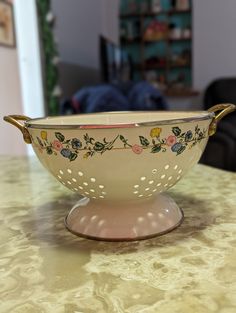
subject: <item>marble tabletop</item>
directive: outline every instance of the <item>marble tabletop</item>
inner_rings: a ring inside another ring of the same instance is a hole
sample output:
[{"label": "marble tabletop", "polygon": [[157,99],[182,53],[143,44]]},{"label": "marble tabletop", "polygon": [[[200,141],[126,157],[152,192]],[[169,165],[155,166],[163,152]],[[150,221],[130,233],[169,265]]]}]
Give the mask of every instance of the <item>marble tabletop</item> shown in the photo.
[{"label": "marble tabletop", "polygon": [[197,166],[173,188],[168,192],[185,211],[185,220],[179,228],[163,236],[138,242],[99,242],[76,237],[66,230],[63,223],[64,217],[79,196],[67,190],[48,174],[35,158],[0,157],[0,247],[0,313],[42,313],[46,312],[65,313],[175,313],[236,313],[236,173],[231,173],[201,165]]}]

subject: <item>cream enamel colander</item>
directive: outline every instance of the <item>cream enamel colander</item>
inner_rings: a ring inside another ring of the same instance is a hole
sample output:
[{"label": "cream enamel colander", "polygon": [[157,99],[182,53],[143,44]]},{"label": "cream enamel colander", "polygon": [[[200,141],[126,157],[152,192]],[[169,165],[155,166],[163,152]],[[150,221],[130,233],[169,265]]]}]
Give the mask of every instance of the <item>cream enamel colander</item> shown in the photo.
[{"label": "cream enamel colander", "polygon": [[183,221],[183,212],[172,199],[163,192],[175,185],[201,157],[207,143],[209,136],[215,134],[217,122],[224,116],[236,109],[233,104],[221,104],[213,107],[208,111],[186,112],[159,111],[151,112],[112,112],[31,119],[24,116],[12,115],[4,117],[5,121],[9,122],[21,130],[26,143],[31,143],[37,156],[46,169],[62,184],[71,190],[83,196],[75,205],[65,219],[66,226],[72,233],[94,239],[109,240],[134,240],[148,238],[165,233],[177,227]]}]

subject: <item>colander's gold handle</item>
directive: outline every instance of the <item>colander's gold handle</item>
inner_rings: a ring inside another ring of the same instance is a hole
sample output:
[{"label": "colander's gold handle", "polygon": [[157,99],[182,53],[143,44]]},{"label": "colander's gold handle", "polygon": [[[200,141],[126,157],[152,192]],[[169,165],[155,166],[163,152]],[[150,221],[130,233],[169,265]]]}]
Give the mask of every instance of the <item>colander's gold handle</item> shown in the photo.
[{"label": "colander's gold handle", "polygon": [[25,126],[18,121],[26,121],[30,119],[29,117],[21,115],[7,115],[9,116],[4,116],[3,120],[4,119],[7,122],[15,126],[21,131],[23,135],[24,141],[28,144],[32,143],[31,138],[26,126]]},{"label": "colander's gold handle", "polygon": [[236,106],[234,104],[230,104],[226,103],[228,104],[218,104],[214,106],[209,109],[208,108],[208,112],[212,112],[216,113],[216,112],[220,111],[220,112],[216,114],[211,123],[209,127],[209,136],[211,136],[215,134],[217,126],[217,124],[223,117],[232,112],[236,110]]}]

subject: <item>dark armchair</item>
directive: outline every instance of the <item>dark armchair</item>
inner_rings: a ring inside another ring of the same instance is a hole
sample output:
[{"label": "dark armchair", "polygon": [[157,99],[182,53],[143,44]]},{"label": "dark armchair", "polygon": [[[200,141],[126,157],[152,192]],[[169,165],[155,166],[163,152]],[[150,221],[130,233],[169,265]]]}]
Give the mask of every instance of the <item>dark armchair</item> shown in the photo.
[{"label": "dark armchair", "polygon": [[[236,111],[227,116],[219,122],[217,131],[214,136],[210,137],[209,142],[203,155],[200,162],[208,165],[230,171],[236,172]],[[207,87],[204,98],[204,109],[207,110],[212,106],[216,104],[223,103],[231,103],[236,104],[236,78],[223,78],[214,81]]]}]

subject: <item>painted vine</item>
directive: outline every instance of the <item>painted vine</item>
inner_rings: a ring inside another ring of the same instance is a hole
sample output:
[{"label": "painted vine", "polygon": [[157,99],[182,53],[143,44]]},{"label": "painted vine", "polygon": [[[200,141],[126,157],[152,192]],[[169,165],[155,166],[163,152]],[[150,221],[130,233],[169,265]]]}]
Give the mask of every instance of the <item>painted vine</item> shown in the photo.
[{"label": "painted vine", "polygon": [[[178,127],[172,127],[172,134],[165,138],[161,138],[162,129],[158,127],[154,128],[150,131],[150,137],[148,138],[141,135],[139,136],[138,143],[132,144],[124,136],[119,134],[109,142],[105,137],[103,140],[98,141],[92,137],[87,133],[83,135],[83,139],[79,138],[74,138],[68,139],[60,132],[54,132],[55,138],[52,142],[48,140],[46,131],[41,131],[40,137],[36,137],[37,142],[34,141],[35,146],[39,149],[40,152],[46,151],[47,154],[51,155],[55,155],[59,154],[64,157],[69,159],[70,161],[74,161],[81,152],[85,159],[92,157],[97,154],[101,154],[101,155],[107,151],[119,149],[129,149],[136,154],[141,154],[146,149],[150,149],[150,153],[154,153],[165,152],[169,149],[178,156],[184,152],[188,148],[190,149],[202,140],[207,137],[207,133],[205,129],[202,130],[196,125],[194,132],[190,130],[184,132]],[[119,141],[122,145],[121,147],[117,147],[113,146]]]}]

